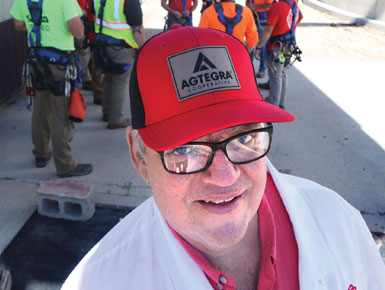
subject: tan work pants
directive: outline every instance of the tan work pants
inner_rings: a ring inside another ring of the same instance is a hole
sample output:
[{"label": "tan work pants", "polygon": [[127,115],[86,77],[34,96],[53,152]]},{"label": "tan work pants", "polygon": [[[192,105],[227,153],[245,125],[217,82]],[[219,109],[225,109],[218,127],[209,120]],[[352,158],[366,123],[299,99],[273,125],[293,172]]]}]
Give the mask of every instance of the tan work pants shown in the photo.
[{"label": "tan work pants", "polygon": [[[50,139],[52,139],[53,158],[56,168],[57,174],[65,173],[76,168],[77,164],[75,160],[72,158],[70,146],[71,132],[71,125],[68,120],[66,104],[67,101],[65,96],[55,96],[50,90],[40,91],[36,90],[36,96],[34,99],[31,128],[33,145],[34,145],[33,154],[36,156],[42,156],[47,157],[50,151],[49,146]],[[60,70],[54,65],[49,65],[54,80],[56,81],[64,79],[65,71]],[[42,67],[38,65],[38,69],[41,71]]]},{"label": "tan work pants", "polygon": [[[123,118],[123,112],[124,104],[126,99],[129,95],[129,81],[131,69],[121,74],[106,72],[103,82],[102,101],[103,110],[103,114],[109,116],[109,124],[118,124],[122,122]],[[135,59],[136,50],[129,48],[118,48],[107,46],[107,53],[109,57],[113,62],[118,63],[133,64]]]}]

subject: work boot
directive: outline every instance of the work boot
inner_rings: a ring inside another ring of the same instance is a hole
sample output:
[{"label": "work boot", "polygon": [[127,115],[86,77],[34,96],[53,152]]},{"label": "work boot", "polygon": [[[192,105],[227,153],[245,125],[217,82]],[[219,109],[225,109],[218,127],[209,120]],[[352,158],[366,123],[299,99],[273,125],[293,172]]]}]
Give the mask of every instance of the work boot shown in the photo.
[{"label": "work boot", "polygon": [[258,88],[268,90],[270,89],[269,82],[267,82],[263,83],[257,84]]},{"label": "work boot", "polygon": [[69,171],[65,173],[57,174],[58,177],[62,178],[80,176],[87,175],[91,173],[93,169],[93,166],[90,164],[78,164],[76,168],[73,170]]},{"label": "work boot", "polygon": [[47,155],[49,156],[37,156],[35,157],[35,161],[36,167],[41,168],[46,167],[48,162],[51,158],[52,157],[52,153],[51,152]]},{"label": "work boot", "polygon": [[256,75],[257,78],[264,78],[266,74],[266,72],[264,71],[259,71]]},{"label": "work boot", "polygon": [[109,118],[109,115],[107,114],[103,114],[102,119],[103,122],[108,122]]},{"label": "work boot", "polygon": [[107,127],[108,129],[112,129],[125,128],[131,125],[131,119],[123,119],[121,123],[117,124],[111,124],[109,123]]}]

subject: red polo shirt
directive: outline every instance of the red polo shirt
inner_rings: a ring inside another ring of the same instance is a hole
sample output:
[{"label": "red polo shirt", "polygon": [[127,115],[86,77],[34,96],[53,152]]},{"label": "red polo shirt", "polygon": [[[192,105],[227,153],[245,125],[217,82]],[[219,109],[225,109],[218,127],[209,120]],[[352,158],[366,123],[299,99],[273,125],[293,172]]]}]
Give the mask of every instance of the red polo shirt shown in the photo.
[{"label": "red polo shirt", "polygon": [[[294,234],[292,225],[279,193],[276,188],[270,174],[268,174],[267,182],[265,192],[258,210],[259,223],[262,253],[261,254],[260,269],[258,281],[258,290],[295,290],[299,289],[298,263],[298,249]],[[175,235],[189,255],[200,267],[204,272],[213,289],[224,290],[236,290],[235,284],[232,278],[212,267],[204,256],[173,230]]]}]

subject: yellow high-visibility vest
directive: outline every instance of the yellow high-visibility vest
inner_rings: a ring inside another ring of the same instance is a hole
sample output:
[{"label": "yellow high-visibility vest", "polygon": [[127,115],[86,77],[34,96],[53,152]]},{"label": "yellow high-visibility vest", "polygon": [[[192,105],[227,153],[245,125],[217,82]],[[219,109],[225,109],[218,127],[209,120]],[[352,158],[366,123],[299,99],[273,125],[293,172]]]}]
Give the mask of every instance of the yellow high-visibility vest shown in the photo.
[{"label": "yellow high-visibility vest", "polygon": [[[138,48],[138,45],[135,40],[133,36],[132,29],[126,21],[126,17],[124,13],[124,0],[106,0],[104,11],[102,27],[102,34],[110,36],[117,39],[121,39],[125,41],[128,45],[134,48]],[[95,26],[95,32],[99,33],[101,22],[99,18],[100,0],[94,0],[94,7],[96,15]]]}]

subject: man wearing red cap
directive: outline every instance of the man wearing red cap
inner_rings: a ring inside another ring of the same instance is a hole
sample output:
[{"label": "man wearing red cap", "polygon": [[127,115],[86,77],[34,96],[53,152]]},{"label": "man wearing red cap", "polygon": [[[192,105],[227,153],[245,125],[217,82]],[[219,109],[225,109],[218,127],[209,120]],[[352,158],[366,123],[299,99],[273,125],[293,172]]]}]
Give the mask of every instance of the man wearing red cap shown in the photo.
[{"label": "man wearing red cap", "polygon": [[266,157],[271,144],[273,129],[272,122],[286,122],[295,120],[291,114],[262,100],[257,88],[249,55],[242,43],[226,33],[212,29],[183,27],[157,35],[144,44],[137,57],[130,80],[132,127],[126,130],[132,162],[140,176],[150,184],[153,195],[125,218],[92,249],[67,279],[62,289],[146,289],[221,290],[302,289],[306,290],[321,289],[346,290],[350,287],[361,289],[380,289],[385,283],[385,268],[374,242],[359,212],[334,192],[308,180],[279,173]]}]

